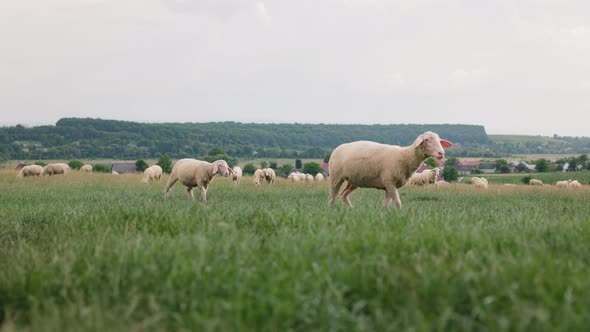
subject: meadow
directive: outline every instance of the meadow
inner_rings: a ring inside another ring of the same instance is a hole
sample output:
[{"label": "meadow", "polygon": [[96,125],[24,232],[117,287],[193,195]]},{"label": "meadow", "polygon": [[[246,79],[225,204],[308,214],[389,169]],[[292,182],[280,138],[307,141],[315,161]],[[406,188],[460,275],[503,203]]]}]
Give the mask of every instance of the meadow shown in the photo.
[{"label": "meadow", "polygon": [[544,187],[490,185],[490,189],[482,192],[462,183],[444,188],[402,188],[402,210],[382,209],[383,192],[362,188],[350,195],[355,208],[327,208],[327,183],[293,184],[281,179],[273,185],[255,188],[247,176],[237,188],[228,178],[216,178],[210,186],[207,204],[188,200],[182,186],[175,185],[167,202],[161,197],[165,181],[153,184],[140,183],[140,175],[83,174],[17,179],[14,172],[1,172],[0,179],[0,314],[2,330],[31,331],[316,331],[483,330],[500,331],[587,330],[590,326],[590,188],[576,191]]}]

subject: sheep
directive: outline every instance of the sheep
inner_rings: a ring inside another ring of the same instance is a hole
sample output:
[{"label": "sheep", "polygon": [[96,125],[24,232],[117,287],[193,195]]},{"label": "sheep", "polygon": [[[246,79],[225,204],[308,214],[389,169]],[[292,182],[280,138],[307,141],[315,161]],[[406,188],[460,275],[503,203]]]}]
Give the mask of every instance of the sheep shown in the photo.
[{"label": "sheep", "polygon": [[315,177],[315,181],[316,181],[320,182],[324,180],[324,177],[322,173],[317,173]]},{"label": "sheep", "polygon": [[86,164],[80,167],[80,171],[86,173],[91,173],[93,169],[92,165],[88,164]]},{"label": "sheep", "polygon": [[438,181],[434,183],[434,186],[437,188],[444,187],[449,185],[449,182],[447,182],[443,180],[439,181]]},{"label": "sheep", "polygon": [[263,170],[261,169],[257,169],[254,174],[254,183],[256,187],[260,186],[261,182],[265,179],[265,174]]},{"label": "sheep", "polygon": [[476,177],[472,177],[471,180],[471,184],[475,187],[481,189],[488,189],[488,183],[487,179],[483,178]]},{"label": "sheep", "polygon": [[299,176],[296,172],[292,172],[292,174],[291,172],[287,178],[293,182],[300,182],[300,180]]},{"label": "sheep", "polygon": [[119,175],[119,173],[113,170],[112,173],[112,175]]},{"label": "sheep", "polygon": [[147,167],[143,172],[143,177],[141,180],[141,182],[146,182],[144,183],[152,182],[156,181],[156,169],[152,167]]},{"label": "sheep", "polygon": [[308,182],[312,182],[314,181],[314,177],[310,174],[307,174],[306,172],[305,177],[305,181]]},{"label": "sheep", "polygon": [[306,174],[305,174],[298,172],[296,174],[299,180],[299,181],[304,182],[308,181],[307,180]]},{"label": "sheep", "polygon": [[436,168],[434,169],[427,169],[420,173],[415,173],[410,177],[409,181],[408,181],[410,185],[419,186],[425,185],[436,182],[436,178],[437,179],[440,172],[440,168]]},{"label": "sheep", "polygon": [[569,180],[564,180],[562,181],[557,181],[556,183],[556,187],[561,188],[565,188],[569,187],[569,184],[571,180],[567,181]]},{"label": "sheep", "polygon": [[208,185],[217,174],[227,177],[232,171],[224,160],[217,160],[211,163],[194,159],[186,158],[177,161],[174,165],[171,173],[164,190],[164,199],[168,198],[171,187],[178,181],[187,187],[187,195],[194,201],[193,188],[195,187],[199,187],[201,192],[200,199],[203,203],[207,201],[206,196]]},{"label": "sheep", "polygon": [[575,180],[574,180],[570,182],[569,181],[568,187],[576,189],[581,189],[582,187],[581,183],[579,181]]},{"label": "sheep", "polygon": [[529,185],[534,186],[543,186],[543,182],[540,180],[536,179],[532,179],[529,181]]},{"label": "sheep", "polygon": [[22,177],[35,176],[40,176],[44,173],[44,168],[42,166],[36,165],[28,165],[23,167],[22,167],[20,171],[18,172],[17,177],[24,178]]},{"label": "sheep", "polygon": [[264,170],[263,168],[264,176],[264,177],[268,184],[273,184],[275,180],[276,176],[276,175],[275,171],[271,168],[265,168]]},{"label": "sheep", "polygon": [[341,199],[348,207],[352,207],[349,196],[356,188],[373,188],[385,190],[385,207],[389,207],[393,200],[396,208],[401,208],[401,202],[398,191],[408,180],[425,159],[429,157],[440,159],[444,157],[444,147],[451,147],[453,143],[440,138],[438,134],[431,132],[425,132],[417,137],[412,145],[404,147],[367,141],[358,141],[339,145],[331,154],[329,162],[330,178],[330,192],[328,202],[330,206],[334,205],[340,188],[345,181],[347,182],[345,189],[340,192]]},{"label": "sheep", "polygon": [[154,171],[154,178],[156,181],[160,181],[163,173],[163,169],[158,165],[154,165],[149,168],[152,168]]},{"label": "sheep", "polygon": [[49,175],[49,176],[57,174],[62,174],[66,175],[70,170],[70,168],[67,164],[63,163],[53,163],[55,164],[50,164],[46,166],[44,170],[43,175]]},{"label": "sheep", "polygon": [[242,174],[242,170],[239,166],[235,166],[233,169],[232,174],[232,182],[237,185],[239,185],[241,180]]}]

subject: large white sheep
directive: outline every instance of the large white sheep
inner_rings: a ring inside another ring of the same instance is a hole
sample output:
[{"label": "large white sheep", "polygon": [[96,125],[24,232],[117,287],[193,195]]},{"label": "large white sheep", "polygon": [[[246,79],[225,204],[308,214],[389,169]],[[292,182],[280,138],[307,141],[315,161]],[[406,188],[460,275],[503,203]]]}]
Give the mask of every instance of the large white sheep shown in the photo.
[{"label": "large white sheep", "polygon": [[44,170],[43,175],[49,175],[49,176],[57,174],[62,174],[66,175],[70,170],[70,168],[67,164],[63,163],[54,163],[46,166]]},{"label": "large white sheep", "polygon": [[530,179],[529,184],[529,185],[534,186],[543,186],[543,182],[541,180],[535,179]]},{"label": "large white sheep", "polygon": [[22,167],[20,171],[18,172],[17,177],[21,177],[36,176],[40,176],[43,174],[44,170],[45,169],[41,166],[37,165],[29,165]]},{"label": "large white sheep", "polygon": [[437,179],[440,172],[440,168],[437,168],[433,169],[428,169],[424,170],[420,173],[414,173],[408,181],[410,185],[417,186],[427,185],[433,183],[435,183]]},{"label": "large white sheep", "polygon": [[187,187],[187,193],[190,198],[194,200],[193,190],[194,186],[200,188],[200,200],[206,203],[206,195],[208,186],[215,176],[219,174],[227,177],[232,172],[225,160],[218,160],[211,163],[194,159],[187,158],[185,159],[178,160],[174,165],[164,191],[164,199],[168,198],[170,189],[174,184],[178,181]]},{"label": "large white sheep", "polygon": [[300,180],[299,175],[295,172],[293,172],[288,175],[287,179],[292,181],[293,182],[300,182]]},{"label": "large white sheep", "polygon": [[296,173],[296,174],[300,182],[306,182],[307,180],[306,174],[299,172]]},{"label": "large white sheep", "polygon": [[260,186],[260,185],[265,179],[265,174],[264,170],[260,169],[257,169],[254,173],[254,183],[256,187]]},{"label": "large white sheep", "polygon": [[385,206],[388,207],[393,200],[396,208],[401,208],[401,202],[399,197],[398,188],[402,187],[426,158],[431,157],[441,160],[444,156],[444,147],[451,147],[453,143],[440,138],[438,134],[431,132],[425,132],[417,137],[412,145],[403,147],[366,141],[360,141],[343,144],[334,149],[329,160],[330,184],[329,205],[334,206],[340,188],[346,180],[347,185],[340,195],[342,200],[347,206],[352,207],[349,196],[356,188],[373,188],[385,190]]},{"label": "large white sheep", "polygon": [[271,168],[267,168],[263,169],[265,179],[268,184],[273,184],[275,180],[276,176],[276,175],[275,171]]},{"label": "large white sheep", "polygon": [[239,166],[235,166],[233,169],[232,176],[232,182],[237,185],[239,185],[241,181],[242,174],[242,170]]},{"label": "large white sheep", "polygon": [[86,173],[91,173],[93,169],[92,165],[88,164],[86,164],[80,167],[80,171]]},{"label": "large white sheep", "polygon": [[316,181],[320,182],[324,180],[324,177],[322,173],[317,173],[315,177],[315,181]]},{"label": "large white sheep", "polygon": [[305,177],[305,181],[308,182],[312,182],[314,181],[314,177],[310,174],[307,174],[306,172]]}]

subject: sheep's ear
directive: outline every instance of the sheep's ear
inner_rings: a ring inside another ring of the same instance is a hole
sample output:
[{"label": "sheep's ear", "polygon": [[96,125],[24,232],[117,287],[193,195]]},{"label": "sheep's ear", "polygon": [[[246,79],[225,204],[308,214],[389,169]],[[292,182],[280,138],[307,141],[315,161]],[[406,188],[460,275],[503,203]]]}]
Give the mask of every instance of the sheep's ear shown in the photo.
[{"label": "sheep's ear", "polygon": [[445,148],[448,148],[453,146],[453,144],[449,141],[444,139],[440,139],[441,146]]},{"label": "sheep's ear", "polygon": [[418,146],[424,142],[424,135],[422,134],[423,135],[419,135],[416,139],[414,143],[414,146]]},{"label": "sheep's ear", "polygon": [[215,174],[218,172],[219,168],[219,163],[220,162],[216,161],[212,163],[212,173]]}]

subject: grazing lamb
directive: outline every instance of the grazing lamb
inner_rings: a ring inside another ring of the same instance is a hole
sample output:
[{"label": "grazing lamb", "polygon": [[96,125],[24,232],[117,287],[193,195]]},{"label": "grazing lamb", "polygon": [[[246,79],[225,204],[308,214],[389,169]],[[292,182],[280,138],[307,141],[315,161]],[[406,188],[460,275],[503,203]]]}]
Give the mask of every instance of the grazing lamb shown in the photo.
[{"label": "grazing lamb", "polygon": [[315,177],[315,181],[316,181],[320,182],[324,180],[324,177],[322,173],[317,173]]},{"label": "grazing lamb", "polygon": [[154,171],[154,178],[156,181],[160,181],[163,173],[163,169],[158,165],[154,165],[149,168],[152,168]]},{"label": "grazing lamb", "polygon": [[440,181],[438,181],[434,183],[434,185],[436,188],[445,187],[449,185],[449,182],[442,180]]},{"label": "grazing lamb", "polygon": [[263,169],[265,181],[269,184],[273,184],[275,180],[276,176],[276,175],[275,171],[271,168],[267,168]]},{"label": "grazing lamb", "polygon": [[93,169],[92,165],[88,164],[86,164],[80,167],[80,171],[86,173],[91,173]]},{"label": "grazing lamb", "polygon": [[349,196],[356,188],[373,188],[385,190],[385,198],[384,203],[387,208],[393,200],[396,208],[401,208],[401,202],[399,197],[398,188],[402,187],[426,158],[431,157],[441,160],[444,156],[444,147],[451,147],[453,143],[440,138],[438,134],[431,132],[425,132],[417,137],[412,145],[405,147],[383,144],[367,141],[360,141],[343,144],[334,149],[329,160],[330,178],[329,206],[334,206],[340,188],[346,180],[347,184],[345,188],[340,194],[342,200],[348,207],[352,207]]},{"label": "grazing lamb", "polygon": [[17,177],[24,178],[22,177],[35,176],[40,176],[43,174],[44,170],[42,166],[36,165],[29,165],[25,166],[18,172]]},{"label": "grazing lamb", "polygon": [[409,180],[409,184],[415,186],[419,186],[426,185],[431,183],[435,183],[440,171],[439,167],[434,169],[427,169],[420,173],[414,173]]},{"label": "grazing lamb", "polygon": [[529,185],[534,186],[543,186],[543,182],[540,180],[536,179],[532,179],[529,181]]},{"label": "grazing lamb", "polygon": [[232,182],[237,185],[239,185],[241,180],[242,174],[242,170],[239,166],[235,166],[233,169],[232,176]]},{"label": "grazing lamb", "polygon": [[141,182],[146,182],[144,183],[152,182],[156,181],[156,170],[152,167],[147,167],[143,172],[143,176],[141,180]]},{"label": "grazing lamb", "polygon": [[471,180],[471,184],[475,187],[481,189],[488,189],[488,183],[487,179],[483,178],[476,177],[472,177]]},{"label": "grazing lamb", "polygon": [[260,186],[260,185],[265,178],[266,177],[263,169],[257,169],[254,174],[254,183],[256,187]]},{"label": "grazing lamb", "polygon": [[556,183],[556,187],[561,188],[565,188],[569,187],[569,184],[571,180],[564,180],[562,181],[557,181]]},{"label": "grazing lamb", "polygon": [[49,175],[49,176],[57,174],[62,174],[66,175],[69,172],[70,168],[67,164],[63,163],[56,163],[52,164],[46,165],[43,175]]},{"label": "grazing lamb", "polygon": [[164,198],[167,199],[169,195],[170,188],[178,181],[187,187],[187,195],[194,200],[193,189],[195,187],[199,187],[201,192],[200,199],[201,201],[206,202],[206,195],[209,184],[217,174],[222,175],[227,177],[232,171],[224,160],[218,160],[211,163],[194,159],[187,158],[185,159],[178,160],[174,165],[164,191]]},{"label": "grazing lamb", "polygon": [[581,183],[579,181],[575,180],[569,182],[568,187],[576,189],[581,189],[582,187]]}]

